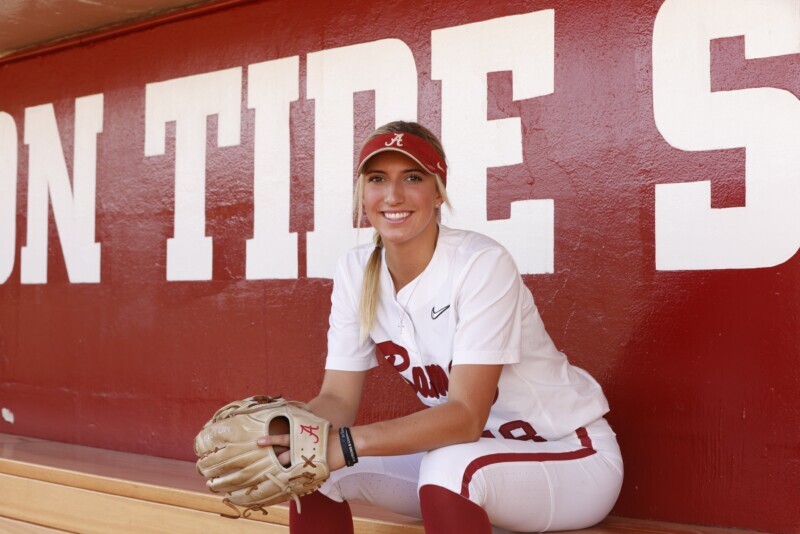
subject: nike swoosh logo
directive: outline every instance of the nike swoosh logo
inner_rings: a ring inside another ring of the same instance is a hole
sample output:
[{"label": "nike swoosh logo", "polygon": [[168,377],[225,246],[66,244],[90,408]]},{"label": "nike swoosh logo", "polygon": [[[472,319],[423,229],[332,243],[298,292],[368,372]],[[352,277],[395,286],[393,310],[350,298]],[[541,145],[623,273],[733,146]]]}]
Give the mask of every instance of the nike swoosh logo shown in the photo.
[{"label": "nike swoosh logo", "polygon": [[436,309],[435,311],[435,307],[432,307],[431,313],[431,317],[434,321],[436,319],[450,307],[450,305],[448,305],[437,311]]}]

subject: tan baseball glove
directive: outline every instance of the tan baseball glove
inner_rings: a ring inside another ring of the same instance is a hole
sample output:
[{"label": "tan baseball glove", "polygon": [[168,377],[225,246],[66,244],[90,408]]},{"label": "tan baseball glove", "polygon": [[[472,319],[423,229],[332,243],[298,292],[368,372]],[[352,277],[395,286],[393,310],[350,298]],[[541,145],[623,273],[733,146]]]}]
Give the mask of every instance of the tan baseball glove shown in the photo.
[{"label": "tan baseball glove", "polygon": [[[249,515],[253,511],[259,510],[266,515],[265,507],[294,499],[300,509],[299,497],[314,491],[330,476],[326,458],[329,422],[314,415],[304,403],[265,396],[255,396],[242,400],[233,402],[219,409],[196,436],[194,447],[198,457],[197,466],[199,473],[208,479],[207,486],[212,492],[226,494],[222,501],[237,512],[236,518]],[[264,447],[257,445],[257,440],[269,434],[270,426],[277,418],[285,418],[289,427],[291,462],[288,466],[281,465],[272,446]],[[237,506],[246,508],[243,513]]]}]

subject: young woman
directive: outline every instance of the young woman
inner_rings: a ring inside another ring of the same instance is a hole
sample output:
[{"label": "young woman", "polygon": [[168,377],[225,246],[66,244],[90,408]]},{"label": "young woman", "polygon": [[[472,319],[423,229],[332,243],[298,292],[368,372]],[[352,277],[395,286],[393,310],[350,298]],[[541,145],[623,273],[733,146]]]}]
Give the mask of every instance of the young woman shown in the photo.
[{"label": "young woman", "polygon": [[[314,413],[331,421],[328,460],[333,474],[320,490],[301,499],[302,515],[291,510],[290,531],[297,533],[353,532],[348,500],[358,499],[372,502],[397,512],[422,518],[426,532],[490,533],[493,525],[519,532],[584,528],[602,520],[615,504],[622,482],[622,462],[615,435],[603,417],[609,407],[600,387],[585,371],[571,365],[548,337],[532,298],[508,252],[496,242],[478,233],[450,229],[438,223],[439,208],[446,202],[447,165],[444,152],[436,136],[417,123],[394,122],[377,129],[365,142],[359,157],[356,207],[364,210],[375,231],[375,245],[355,248],[339,259],[334,280],[326,370],[320,394],[308,404]],[[388,360],[429,408],[403,417],[355,427],[366,372],[377,364],[377,356]],[[261,439],[261,444],[286,445],[283,435]]]}]

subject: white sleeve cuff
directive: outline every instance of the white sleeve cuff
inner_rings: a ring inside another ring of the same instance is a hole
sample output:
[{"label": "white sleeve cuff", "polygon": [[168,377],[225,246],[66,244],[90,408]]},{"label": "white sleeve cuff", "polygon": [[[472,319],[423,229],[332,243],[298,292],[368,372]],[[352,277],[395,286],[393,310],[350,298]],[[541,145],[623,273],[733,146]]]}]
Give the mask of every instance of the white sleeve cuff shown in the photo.
[{"label": "white sleeve cuff", "polygon": [[453,354],[453,365],[464,364],[474,364],[495,365],[514,364],[520,362],[520,355],[518,351],[507,351],[499,352],[495,351],[477,352],[470,352],[460,351]]},{"label": "white sleeve cuff", "polygon": [[367,359],[339,358],[332,358],[330,357],[326,359],[325,369],[329,370],[352,371],[366,371],[379,365],[374,357]]}]

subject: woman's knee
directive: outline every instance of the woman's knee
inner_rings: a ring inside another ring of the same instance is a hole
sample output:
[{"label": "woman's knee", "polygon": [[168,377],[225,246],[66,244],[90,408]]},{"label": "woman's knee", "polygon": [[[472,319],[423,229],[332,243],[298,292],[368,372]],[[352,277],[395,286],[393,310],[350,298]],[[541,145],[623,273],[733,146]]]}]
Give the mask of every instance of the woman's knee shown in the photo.
[{"label": "woman's knee", "polygon": [[323,494],[336,501],[360,500],[372,503],[400,514],[419,517],[419,501],[417,495],[417,484],[419,465],[419,459],[413,455],[406,457],[401,456],[391,457],[363,457],[356,465],[332,473],[331,478],[319,489]]},{"label": "woman's knee", "polygon": [[420,465],[419,487],[426,485],[433,485],[445,488],[452,492],[461,494],[465,473],[473,459],[474,455],[468,454],[468,449],[462,445],[455,445],[432,450],[425,454]]}]

